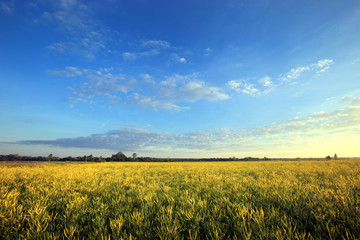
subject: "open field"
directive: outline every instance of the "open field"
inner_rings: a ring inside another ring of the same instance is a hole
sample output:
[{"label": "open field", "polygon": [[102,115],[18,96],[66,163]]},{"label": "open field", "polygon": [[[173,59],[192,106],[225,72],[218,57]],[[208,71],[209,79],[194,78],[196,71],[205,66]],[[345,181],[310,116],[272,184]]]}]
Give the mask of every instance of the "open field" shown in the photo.
[{"label": "open field", "polygon": [[360,161],[340,161],[255,162],[169,163],[36,163],[32,164],[16,163],[10,164],[0,162],[0,239],[78,239],[215,239],[360,239]]}]

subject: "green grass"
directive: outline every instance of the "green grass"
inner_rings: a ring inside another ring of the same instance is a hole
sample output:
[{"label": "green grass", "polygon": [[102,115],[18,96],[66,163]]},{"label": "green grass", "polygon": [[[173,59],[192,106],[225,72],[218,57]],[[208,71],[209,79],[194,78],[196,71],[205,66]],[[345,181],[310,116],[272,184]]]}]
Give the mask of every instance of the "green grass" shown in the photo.
[{"label": "green grass", "polygon": [[360,239],[360,161],[302,161],[300,162],[249,162],[191,163],[52,163],[18,164],[0,163],[0,239],[178,239]]}]

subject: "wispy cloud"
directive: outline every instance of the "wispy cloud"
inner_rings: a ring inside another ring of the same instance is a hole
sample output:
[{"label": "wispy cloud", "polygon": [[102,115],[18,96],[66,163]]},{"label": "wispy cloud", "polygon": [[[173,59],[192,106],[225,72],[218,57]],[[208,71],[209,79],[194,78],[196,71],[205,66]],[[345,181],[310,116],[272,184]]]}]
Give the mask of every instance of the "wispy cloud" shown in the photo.
[{"label": "wispy cloud", "polygon": [[287,82],[294,80],[300,77],[303,72],[307,72],[314,71],[318,73],[321,73],[327,71],[330,67],[330,65],[334,63],[334,61],[330,59],[322,59],[324,60],[319,60],[318,62],[305,66],[303,66],[291,69],[290,71],[284,74],[280,74],[279,78],[284,81]]},{"label": "wispy cloud", "polygon": [[[33,20],[33,22],[50,27],[56,31],[55,34],[59,34],[56,41],[43,47],[51,51],[67,55],[74,55],[83,57],[92,60],[98,59],[100,57],[117,56],[122,55],[124,60],[135,60],[144,57],[153,57],[165,53],[169,56],[169,60],[171,60],[171,54],[176,53],[181,48],[174,46],[168,41],[161,39],[133,39],[132,37],[120,32],[114,26],[108,25],[98,19],[97,13],[98,9],[94,9],[91,4],[87,4],[83,1],[75,0],[60,0],[42,4],[35,3],[37,11],[42,11],[41,16]],[[11,13],[12,9],[11,4],[0,1],[0,11]],[[185,63],[186,59],[182,56],[178,58],[178,62]]]},{"label": "wispy cloud", "polygon": [[247,94],[253,96],[260,95],[264,95],[268,93],[273,90],[275,86],[273,82],[271,77],[267,76],[265,76],[255,81],[250,82],[249,80],[242,79],[238,80],[234,80],[228,81],[226,85],[230,89],[235,91],[238,93],[242,93]]},{"label": "wispy cloud", "polygon": [[219,101],[224,100],[230,98],[221,88],[212,86],[208,86],[208,84],[203,81],[199,80],[196,74],[183,75],[176,74],[167,77],[157,84],[156,82],[153,86],[154,91],[148,92],[146,96],[135,95],[135,101],[140,105],[144,107],[157,108],[165,108],[165,109],[178,111],[182,110],[190,108],[186,106],[179,106],[178,102],[179,103],[191,102],[195,102],[202,99],[210,101]]},{"label": "wispy cloud", "polygon": [[181,101],[190,101],[192,102],[200,99],[204,99],[212,101],[223,100],[227,99],[230,97],[219,88],[217,87],[208,86],[205,82],[201,81],[191,81],[175,89],[168,88],[162,90],[165,96],[169,97],[173,96],[174,99]]},{"label": "wispy cloud", "polygon": [[162,40],[144,40],[140,43],[142,43],[142,46],[146,47],[161,48],[166,49],[171,47],[171,45],[168,41]]},{"label": "wispy cloud", "polygon": [[351,96],[346,96],[342,98],[341,97],[340,103],[344,103],[349,101],[353,99],[352,98]]},{"label": "wispy cloud", "polygon": [[122,149],[122,151],[132,151],[137,149],[137,146],[141,147],[145,147],[149,145],[155,145],[160,143],[159,139],[166,137],[166,134],[151,132],[141,129],[123,129],[119,130],[113,130],[108,132],[104,134],[94,134],[86,137],[70,138],[59,139],[47,141],[46,140],[23,141],[18,143],[25,144],[41,144],[57,146],[64,147],[87,148],[100,149],[106,149],[115,150]]},{"label": "wispy cloud", "polygon": [[148,74],[142,74],[140,79],[128,77],[117,73],[113,73],[113,68],[102,68],[97,70],[85,69],[81,69],[74,67],[67,67],[63,70],[48,71],[53,74],[65,77],[69,77],[85,79],[81,85],[68,87],[72,91],[72,95],[66,100],[70,107],[74,107],[77,103],[84,102],[96,102],[100,98],[107,97],[109,105],[115,105],[119,103],[128,104],[134,104],[143,107],[157,109],[163,109],[179,111],[190,108],[187,106],[181,106],[178,104],[191,103],[199,100],[218,101],[230,98],[221,88],[215,86],[211,86],[204,81],[200,80],[197,74],[193,74],[183,75],[175,74],[156,81]]},{"label": "wispy cloud", "polygon": [[25,144],[34,145],[41,144],[64,147],[71,147],[101,149],[107,149],[115,151],[136,151],[140,150],[145,151],[149,148],[183,149],[185,151],[190,151],[193,149],[200,151],[210,151],[214,152],[226,149],[230,150],[234,148],[244,151],[253,149],[260,144],[267,144],[272,147],[279,141],[283,144],[290,143],[294,140],[313,138],[319,136],[329,136],[340,133],[355,130],[360,128],[360,98],[353,99],[352,103],[344,107],[331,112],[318,112],[308,116],[302,117],[297,117],[286,121],[274,122],[272,125],[256,127],[247,129],[230,129],[226,128],[207,131],[192,132],[183,134],[177,134],[157,132],[153,132],[143,129],[125,128],[117,130],[113,130],[103,134],[94,134],[86,137],[68,138],[52,140],[27,140],[16,142],[18,144]]},{"label": "wispy cloud", "polygon": [[82,97],[87,96],[85,97],[92,98],[98,95],[108,95],[121,92],[126,94],[136,82],[136,79],[128,79],[121,75],[114,75],[110,73],[98,76],[91,76],[89,81],[84,83],[76,92],[78,96]]},{"label": "wispy cloud", "polygon": [[127,60],[133,60],[137,58],[139,56],[135,53],[129,52],[124,52],[123,54],[123,58]]},{"label": "wispy cloud", "polygon": [[205,49],[204,52],[204,56],[206,56],[206,57],[211,55],[213,51],[213,50],[209,47]]},{"label": "wispy cloud", "polygon": [[159,55],[160,53],[158,49],[152,49],[150,50],[138,52],[124,52],[123,54],[123,58],[126,60],[135,60],[141,57],[146,57]]},{"label": "wispy cloud", "polygon": [[[161,56],[161,61],[172,61],[180,63],[187,63],[187,59],[181,55],[188,54],[188,51],[184,51],[181,47],[173,46],[169,41],[163,40],[158,40],[152,39],[154,40],[134,40],[128,42],[128,48],[122,54],[124,60],[137,60],[142,58],[149,57]],[[163,60],[166,59],[168,60]]]},{"label": "wispy cloud", "polygon": [[351,105],[353,106],[360,105],[360,98],[353,98],[352,101]]},{"label": "wispy cloud", "polygon": [[62,1],[52,3],[53,10],[44,11],[42,21],[43,24],[48,24],[55,23],[56,29],[64,34],[64,40],[56,42],[47,46],[48,49],[51,49],[64,54],[69,54],[82,56],[91,59],[95,59],[97,55],[111,52],[110,45],[118,34],[116,31],[112,30],[94,19],[92,12],[86,5],[79,2],[79,1],[64,0]]},{"label": "wispy cloud", "polygon": [[0,11],[2,11],[8,14],[12,14],[13,12],[14,5],[13,1],[7,2],[8,3],[1,1],[0,4]]},{"label": "wispy cloud", "polygon": [[157,109],[165,109],[173,111],[179,111],[187,109],[190,109],[187,107],[182,107],[165,100],[157,100],[152,97],[144,96],[142,96],[137,93],[134,94],[134,99],[137,105],[141,106],[141,107]]},{"label": "wispy cloud", "polygon": [[289,84],[293,85],[297,83],[293,80],[297,80],[304,72],[312,72],[320,74],[328,70],[334,61],[330,59],[324,59],[312,64],[291,69],[291,70],[284,74],[280,74],[277,78],[273,78],[269,76],[265,76],[259,79],[246,80],[244,79],[236,80],[232,80],[228,81],[226,85],[230,89],[235,91],[239,93],[242,93],[254,96],[257,95],[262,95],[267,94],[276,88],[283,85]]},{"label": "wispy cloud", "polygon": [[180,49],[176,47],[173,47],[170,43],[170,42],[163,40],[142,40],[140,41],[135,41],[130,44],[132,48],[132,51],[127,51],[122,54],[124,59],[127,60],[134,60],[145,57],[151,57],[163,54],[170,55],[171,60],[182,63],[186,63],[187,61],[185,57],[180,57],[178,53],[175,53]]},{"label": "wispy cloud", "polygon": [[180,57],[178,56],[180,55],[176,54],[171,55],[173,56],[173,60],[180,63],[187,63],[187,61],[184,57]]},{"label": "wispy cloud", "polygon": [[266,76],[264,77],[260,79],[259,78],[259,83],[265,87],[271,87],[273,85],[272,78],[268,76]]},{"label": "wispy cloud", "polygon": [[298,78],[302,73],[306,71],[310,71],[310,67],[308,66],[304,66],[293,69],[292,69],[288,72],[284,74],[281,74],[280,77],[283,81],[290,81]]},{"label": "wispy cloud", "polygon": [[244,80],[232,80],[227,82],[227,85],[230,89],[234,90],[239,93],[243,93],[251,95],[255,95],[259,93],[259,90],[252,84],[248,83]]},{"label": "wispy cloud", "polygon": [[325,60],[320,60],[312,66],[315,70],[319,73],[327,71],[334,62],[333,60],[329,59],[323,59]]},{"label": "wispy cloud", "polygon": [[48,72],[53,73],[51,74],[67,77],[74,77],[82,75],[84,73],[88,72],[87,69],[79,69],[75,67],[68,66],[67,68],[66,66],[64,70],[48,70]]},{"label": "wispy cloud", "polygon": [[107,99],[107,103],[112,106],[114,106],[120,103],[127,102],[121,98],[126,95],[129,90],[133,89],[137,82],[137,80],[133,78],[127,78],[121,74],[115,74],[111,73],[115,70],[111,67],[107,68],[100,68],[96,70],[88,69],[82,69],[75,67],[65,67],[65,70],[47,70],[52,74],[64,77],[69,77],[79,79],[79,81],[74,81],[82,84],[78,85],[74,85],[67,88],[72,92],[70,97],[61,99],[61,101],[68,103],[70,108],[74,108],[77,103],[86,103],[92,105],[94,105],[98,99],[96,98],[102,98],[101,100]]}]

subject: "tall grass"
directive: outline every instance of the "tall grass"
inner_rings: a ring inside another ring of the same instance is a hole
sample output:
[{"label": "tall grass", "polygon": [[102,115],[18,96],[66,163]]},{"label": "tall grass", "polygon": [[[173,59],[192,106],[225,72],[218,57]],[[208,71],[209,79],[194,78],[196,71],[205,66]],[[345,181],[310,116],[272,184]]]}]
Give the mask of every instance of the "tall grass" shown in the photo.
[{"label": "tall grass", "polygon": [[297,162],[166,163],[72,163],[0,164],[0,239],[186,239],[360,239],[360,161],[303,161]]}]

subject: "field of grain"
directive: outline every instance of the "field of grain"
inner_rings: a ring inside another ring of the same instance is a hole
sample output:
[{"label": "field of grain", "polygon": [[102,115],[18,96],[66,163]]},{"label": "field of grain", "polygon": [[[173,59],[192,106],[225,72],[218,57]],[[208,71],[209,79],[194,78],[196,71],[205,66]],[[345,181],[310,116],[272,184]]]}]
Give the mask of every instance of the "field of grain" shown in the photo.
[{"label": "field of grain", "polygon": [[360,161],[339,161],[260,162],[182,163],[38,163],[32,164],[14,163],[0,163],[0,239],[190,239],[360,239]]}]

